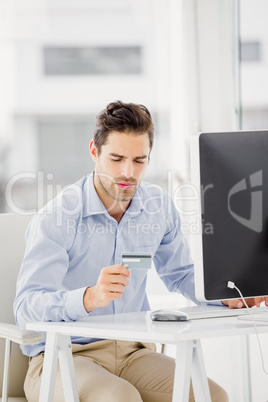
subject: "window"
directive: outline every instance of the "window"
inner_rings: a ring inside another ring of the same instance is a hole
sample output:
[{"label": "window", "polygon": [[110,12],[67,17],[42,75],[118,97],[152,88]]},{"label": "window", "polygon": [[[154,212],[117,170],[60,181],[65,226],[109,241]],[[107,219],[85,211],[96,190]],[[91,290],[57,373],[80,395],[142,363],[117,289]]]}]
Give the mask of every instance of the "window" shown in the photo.
[{"label": "window", "polygon": [[93,168],[93,163],[89,151],[89,141],[93,135],[92,132],[95,121],[93,115],[90,120],[73,118],[50,118],[38,121],[39,155],[39,170],[53,175],[55,182],[60,183],[65,185],[77,180],[89,173]]},{"label": "window", "polygon": [[261,61],[261,43],[257,41],[253,41],[251,42],[241,42],[240,45],[240,58],[242,62],[256,62]]},{"label": "window", "polygon": [[240,2],[240,65],[241,79],[240,77],[241,93],[242,129],[246,130],[263,129],[267,129],[268,125],[268,77],[267,73],[268,63],[267,55],[268,47],[268,27],[267,22],[268,2],[264,0],[256,0],[253,2],[250,0],[244,0]]},{"label": "window", "polygon": [[142,74],[142,50],[140,46],[117,47],[113,46],[111,47],[46,47],[43,49],[44,59],[44,74],[50,76],[57,75],[83,75],[106,75],[129,74]]}]

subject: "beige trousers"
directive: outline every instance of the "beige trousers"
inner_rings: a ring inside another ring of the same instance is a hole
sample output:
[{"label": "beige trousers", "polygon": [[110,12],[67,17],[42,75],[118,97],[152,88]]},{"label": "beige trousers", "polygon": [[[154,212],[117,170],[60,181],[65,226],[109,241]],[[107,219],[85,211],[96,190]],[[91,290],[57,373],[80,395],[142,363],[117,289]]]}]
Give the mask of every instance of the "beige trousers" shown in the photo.
[{"label": "beige trousers", "polygon": [[[84,402],[172,402],[172,396],[175,361],[171,357],[155,352],[155,345],[135,342],[104,340],[85,345],[73,345],[73,353],[77,384],[79,393],[79,400]],[[26,398],[30,402],[38,402],[44,354],[43,353],[29,359],[29,367],[24,386]],[[209,386],[213,402],[225,402],[229,400],[225,391],[213,381],[209,379]],[[61,402],[64,398],[59,367],[56,378],[55,394],[54,401]],[[189,401],[194,402],[193,390],[191,386]]]}]

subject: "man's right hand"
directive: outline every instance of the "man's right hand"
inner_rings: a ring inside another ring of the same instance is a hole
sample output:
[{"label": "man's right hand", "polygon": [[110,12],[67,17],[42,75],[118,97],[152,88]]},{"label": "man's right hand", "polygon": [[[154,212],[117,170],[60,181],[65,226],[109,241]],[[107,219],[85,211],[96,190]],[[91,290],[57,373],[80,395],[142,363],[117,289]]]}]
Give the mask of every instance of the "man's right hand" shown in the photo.
[{"label": "man's right hand", "polygon": [[127,286],[129,282],[127,278],[131,276],[130,271],[124,266],[120,264],[106,267],[102,269],[97,281],[96,285],[92,287],[88,287],[85,292],[83,300],[84,306],[87,312],[89,312],[97,308],[106,306],[113,300],[117,300],[121,298],[124,291],[125,286]]}]

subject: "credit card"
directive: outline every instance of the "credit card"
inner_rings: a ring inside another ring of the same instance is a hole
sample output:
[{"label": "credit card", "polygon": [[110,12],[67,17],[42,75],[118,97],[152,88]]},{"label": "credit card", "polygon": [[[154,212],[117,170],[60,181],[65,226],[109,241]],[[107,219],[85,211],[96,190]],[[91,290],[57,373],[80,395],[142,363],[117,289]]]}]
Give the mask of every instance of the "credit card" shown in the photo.
[{"label": "credit card", "polygon": [[150,269],[152,265],[152,253],[148,252],[143,253],[137,252],[123,252],[122,255],[122,265],[123,265],[129,269]]}]

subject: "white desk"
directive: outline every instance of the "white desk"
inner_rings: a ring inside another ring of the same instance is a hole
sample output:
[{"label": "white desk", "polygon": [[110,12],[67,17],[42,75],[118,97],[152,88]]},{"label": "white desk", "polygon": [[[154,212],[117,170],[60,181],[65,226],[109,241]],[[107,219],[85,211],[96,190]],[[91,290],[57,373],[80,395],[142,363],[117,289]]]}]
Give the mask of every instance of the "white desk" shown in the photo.
[{"label": "white desk", "polygon": [[[68,402],[79,401],[75,378],[70,336],[80,336],[131,341],[139,341],[172,344],[177,344],[175,377],[174,381],[173,402],[188,402],[190,377],[192,380],[196,402],[204,402],[211,401],[210,397],[201,348],[200,339],[205,338],[243,335],[254,333],[254,325],[249,321],[240,321],[236,317],[226,318],[211,318],[203,320],[196,320],[187,322],[169,323],[155,322],[151,321],[149,312],[122,314],[90,317],[76,322],[45,322],[28,324],[26,329],[47,332],[47,337],[43,372],[39,402],[49,402],[53,400],[57,363],[59,359],[65,397]],[[268,323],[256,323],[259,333],[268,333]]]}]

